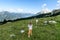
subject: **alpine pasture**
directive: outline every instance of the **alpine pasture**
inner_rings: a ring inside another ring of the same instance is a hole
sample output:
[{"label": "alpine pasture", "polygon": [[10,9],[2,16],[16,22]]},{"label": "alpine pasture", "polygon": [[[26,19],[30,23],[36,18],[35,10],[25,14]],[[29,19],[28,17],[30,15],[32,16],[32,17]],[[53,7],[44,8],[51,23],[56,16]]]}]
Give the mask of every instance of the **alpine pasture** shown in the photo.
[{"label": "alpine pasture", "polygon": [[[53,17],[39,18],[30,19],[17,21],[13,22],[7,22],[6,24],[0,25],[0,40],[60,40],[60,15]],[[33,27],[33,32],[31,37],[29,39],[28,36],[28,27],[27,27],[29,22],[32,21]],[[55,23],[49,23],[45,25],[44,22],[44,21],[49,20],[47,21],[51,20],[52,19],[58,23],[53,24]],[[36,25],[36,19],[38,19],[38,23]],[[23,32],[21,34],[21,30],[23,30]]]}]

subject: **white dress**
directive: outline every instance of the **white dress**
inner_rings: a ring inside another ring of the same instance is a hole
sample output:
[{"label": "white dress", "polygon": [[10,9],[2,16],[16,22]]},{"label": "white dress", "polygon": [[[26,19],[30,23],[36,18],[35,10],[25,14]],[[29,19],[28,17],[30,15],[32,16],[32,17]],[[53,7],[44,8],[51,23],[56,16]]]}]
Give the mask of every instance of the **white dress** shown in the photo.
[{"label": "white dress", "polygon": [[29,24],[28,25],[29,30],[32,30],[32,26],[34,26]]}]

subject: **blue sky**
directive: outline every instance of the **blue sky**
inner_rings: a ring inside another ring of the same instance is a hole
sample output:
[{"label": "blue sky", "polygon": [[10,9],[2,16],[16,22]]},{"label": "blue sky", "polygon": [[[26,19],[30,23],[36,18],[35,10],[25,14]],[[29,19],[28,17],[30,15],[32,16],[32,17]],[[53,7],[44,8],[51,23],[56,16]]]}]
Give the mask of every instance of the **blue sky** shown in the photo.
[{"label": "blue sky", "polygon": [[49,9],[50,10],[52,10],[56,8],[58,3],[57,1],[59,1],[60,2],[59,0],[0,0],[0,11],[3,11],[1,10],[5,11],[5,10],[13,12],[15,11],[16,12],[25,12],[36,13],[41,11],[42,7],[45,7]]}]

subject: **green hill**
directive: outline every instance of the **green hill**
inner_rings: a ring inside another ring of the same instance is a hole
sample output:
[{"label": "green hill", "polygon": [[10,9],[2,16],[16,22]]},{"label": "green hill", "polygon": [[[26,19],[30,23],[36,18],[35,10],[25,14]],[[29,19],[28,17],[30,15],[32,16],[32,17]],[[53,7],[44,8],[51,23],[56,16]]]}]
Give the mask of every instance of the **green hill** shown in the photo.
[{"label": "green hill", "polygon": [[[39,21],[37,25],[35,22],[36,18],[33,19],[23,20],[18,21],[14,22],[7,22],[6,24],[0,25],[0,40],[60,40],[60,15],[57,16],[44,18],[37,18]],[[27,34],[28,30],[28,27],[27,26],[30,21],[32,21],[33,25],[33,33],[31,37],[29,39]],[[52,19],[58,22],[55,24],[50,24],[44,25],[44,21],[49,20],[51,20]],[[22,29],[26,31],[22,34],[21,32],[20,32]],[[15,34],[15,36],[14,37],[10,37],[11,34]]]}]

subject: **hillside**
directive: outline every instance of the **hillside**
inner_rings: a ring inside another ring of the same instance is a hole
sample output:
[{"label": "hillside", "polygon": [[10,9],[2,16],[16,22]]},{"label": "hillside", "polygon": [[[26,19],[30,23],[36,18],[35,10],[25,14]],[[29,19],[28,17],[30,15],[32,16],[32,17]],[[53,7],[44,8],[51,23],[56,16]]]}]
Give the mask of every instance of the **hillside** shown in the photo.
[{"label": "hillside", "polygon": [[[44,18],[46,17],[42,18],[37,18],[39,21],[37,25],[35,22],[36,18],[33,19],[23,20],[12,22],[7,22],[6,24],[0,25],[0,40],[60,40],[60,15],[52,17],[50,17]],[[33,35],[29,38],[27,37],[28,27],[27,26],[30,21],[32,21],[33,25]],[[54,20],[58,23],[54,24],[50,24],[44,25],[44,21],[49,20],[51,20],[52,18]],[[22,34],[21,32],[20,32],[22,29],[26,31]],[[12,34],[16,35],[14,37],[10,37],[11,33]]]}]

